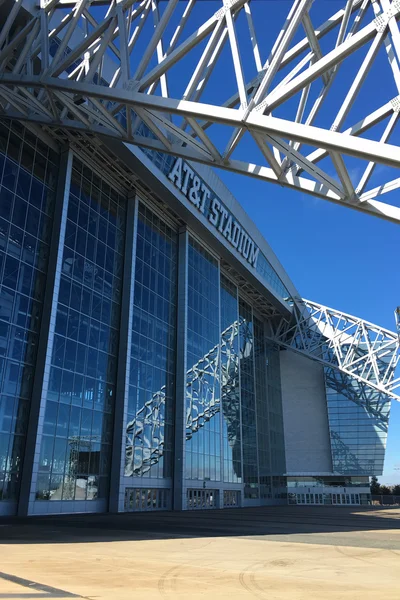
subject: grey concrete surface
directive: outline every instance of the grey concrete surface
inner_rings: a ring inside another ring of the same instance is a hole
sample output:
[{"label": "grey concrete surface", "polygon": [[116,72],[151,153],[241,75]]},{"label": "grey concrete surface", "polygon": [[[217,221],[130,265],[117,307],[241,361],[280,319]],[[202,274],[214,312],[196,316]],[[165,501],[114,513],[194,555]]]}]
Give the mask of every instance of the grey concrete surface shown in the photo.
[{"label": "grey concrete surface", "polygon": [[261,508],[177,513],[165,512],[116,515],[72,515],[0,520],[0,599],[23,600],[30,598],[81,598],[103,600],[130,600],[134,598],[225,598],[231,600],[246,598],[267,598],[271,600],[321,600],[375,599],[378,595],[386,600],[400,600],[400,508],[312,507],[283,506]]}]

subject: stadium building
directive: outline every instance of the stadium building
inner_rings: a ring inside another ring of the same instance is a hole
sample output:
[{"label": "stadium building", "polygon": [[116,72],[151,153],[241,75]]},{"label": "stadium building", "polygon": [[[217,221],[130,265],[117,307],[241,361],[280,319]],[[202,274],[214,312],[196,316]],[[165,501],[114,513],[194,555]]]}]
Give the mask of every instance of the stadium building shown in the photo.
[{"label": "stadium building", "polygon": [[[43,128],[25,119],[2,118],[0,130],[0,515],[35,515],[81,512],[180,510],[280,504],[366,504],[369,500],[369,476],[382,474],[392,393],[389,389],[398,355],[397,335],[360,319],[301,298],[275,254],[237,200],[209,166],[100,135],[88,135],[63,128]],[[152,131],[142,122],[141,135],[152,140]],[[49,52],[55,54],[60,41],[54,36]],[[34,94],[27,93],[27,102],[34,102]]]}]

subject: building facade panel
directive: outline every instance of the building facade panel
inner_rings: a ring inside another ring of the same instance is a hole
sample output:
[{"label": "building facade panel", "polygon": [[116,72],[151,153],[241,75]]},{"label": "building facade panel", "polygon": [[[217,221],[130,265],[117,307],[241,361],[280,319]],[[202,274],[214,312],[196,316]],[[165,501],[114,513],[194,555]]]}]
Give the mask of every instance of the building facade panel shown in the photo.
[{"label": "building facade panel", "polygon": [[281,474],[286,473],[285,440],[283,408],[282,397],[280,355],[279,349],[275,344],[267,343],[267,362],[266,366],[268,398],[268,406],[271,461],[271,469],[273,488],[280,488],[285,486],[285,481]]},{"label": "building facade panel", "polygon": [[0,338],[0,514],[7,511],[7,505],[13,511],[19,496],[31,399],[47,272],[59,158],[55,153],[23,127],[17,124],[0,123]]},{"label": "building facade panel", "polygon": [[306,473],[317,474],[332,473],[332,462],[324,379],[324,368],[319,364],[292,352],[284,351],[280,353],[281,374],[284,420],[286,465],[288,475],[302,475]]},{"label": "building facade panel", "polygon": [[333,472],[351,475],[372,474],[381,475],[383,471],[390,412],[390,399],[379,391],[369,389],[366,385],[348,377],[330,368],[325,368],[326,393],[329,419],[329,426],[332,452]]},{"label": "building facade panel", "polygon": [[219,262],[193,238],[189,236],[188,259],[188,304],[186,397],[186,430],[185,477],[187,481],[198,482],[202,486],[204,482],[220,482],[222,477],[221,450],[220,438],[221,434],[221,383],[219,353],[220,349],[219,282]]},{"label": "building facade panel", "polygon": [[177,231],[166,224],[143,204],[139,202],[136,247],[136,255],[130,364],[126,435],[125,465],[124,478],[148,478],[157,480],[168,479],[171,483],[173,462],[176,338],[177,272]]},{"label": "building facade panel", "polygon": [[242,470],[241,415],[241,404],[239,362],[239,336],[240,326],[238,302],[238,289],[228,278],[221,274],[220,289],[221,325],[221,400],[222,422],[223,458],[223,483],[241,484],[243,479]]},{"label": "building facade panel", "polygon": [[104,500],[108,498],[119,332],[119,321],[123,270],[126,200],[105,181],[74,158],[69,200],[51,361],[40,450],[36,491],[36,501],[89,501]]},{"label": "building facade panel", "polygon": [[[289,281],[255,227],[223,185],[201,168],[198,172],[187,163],[148,150],[145,169],[153,169],[151,181],[144,175],[130,180],[117,159],[112,168],[71,145],[67,159],[16,123],[0,126],[0,513],[41,514],[66,512],[133,511],[223,508],[281,503],[354,504],[368,501],[367,476],[382,470],[390,404],[389,399],[360,384],[334,367],[330,369],[290,351],[283,352],[269,333],[282,317],[290,321]],[[204,186],[204,211],[195,190]]]}]

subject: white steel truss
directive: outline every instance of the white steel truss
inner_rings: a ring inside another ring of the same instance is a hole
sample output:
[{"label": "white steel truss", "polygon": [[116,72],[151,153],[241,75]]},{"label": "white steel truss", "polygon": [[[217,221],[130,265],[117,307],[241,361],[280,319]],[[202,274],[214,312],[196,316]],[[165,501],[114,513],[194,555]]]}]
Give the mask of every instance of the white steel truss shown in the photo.
[{"label": "white steel truss", "polygon": [[[238,337],[240,328],[247,330],[244,319],[240,319],[224,330],[221,335],[221,341],[217,344],[189,369],[186,374],[186,439],[188,440],[213,417],[221,411],[221,396],[223,406],[232,404],[238,382],[239,359],[235,345],[235,341]],[[130,477],[133,473],[142,475],[150,471],[152,465],[157,463],[164,452],[164,443],[166,388],[164,385],[159,391],[152,395],[138,411],[134,418],[127,423],[126,430],[125,475]],[[228,422],[238,418],[240,411],[237,405],[238,400],[234,400],[236,411],[230,405],[230,413],[224,416]],[[135,447],[139,447],[144,451],[135,456]],[[232,423],[230,430],[235,431],[238,425]]]},{"label": "white steel truss", "polygon": [[[400,166],[400,149],[396,142],[400,104],[400,0],[343,0],[343,7],[332,15],[327,12],[333,4],[319,0],[292,0],[286,20],[270,1],[258,18],[261,3],[248,0],[40,0],[40,5],[27,11],[23,0],[3,0],[0,21],[0,116],[28,122],[30,127],[44,127],[47,132],[75,131],[96,136],[110,136],[124,142],[183,157],[278,184],[399,223],[400,205],[395,197],[391,204],[380,201],[381,196],[400,188],[400,178],[391,173]],[[284,25],[272,28],[276,11]]]},{"label": "white steel truss", "polygon": [[[325,368],[326,384],[356,404],[364,407],[369,413],[377,418],[382,431],[388,431],[387,404],[390,398],[400,401],[400,396],[394,392],[400,387],[400,379],[394,379],[394,372],[400,357],[399,335],[360,319],[304,299],[296,301],[291,322],[282,319],[274,324],[273,318],[269,321],[270,331],[267,337],[268,342],[306,356],[321,363]],[[186,414],[185,418],[186,440],[191,439],[202,427],[222,410],[227,424],[229,442],[232,446],[236,443],[237,433],[240,429],[239,370],[240,359],[244,359],[253,352],[253,334],[246,320],[241,317],[222,332],[220,341],[186,372]],[[127,437],[125,475],[144,474],[164,455],[164,422],[166,394],[164,386],[160,391],[152,395],[126,427]],[[239,352],[236,345],[239,335],[243,338]],[[143,449],[135,459],[134,447]]]},{"label": "white steel truss", "polygon": [[[400,387],[400,378],[395,378],[395,370],[400,357],[400,348],[399,335],[358,318],[307,300],[296,301],[291,322],[282,319],[275,328],[271,327],[270,338],[281,347],[286,348],[302,354],[340,372],[343,380],[342,386],[349,387],[344,380],[348,381],[352,378],[362,384],[349,398],[356,401],[365,401],[364,395],[370,391],[380,393],[400,401],[400,397],[396,392]],[[372,396],[377,399],[376,393]]]}]

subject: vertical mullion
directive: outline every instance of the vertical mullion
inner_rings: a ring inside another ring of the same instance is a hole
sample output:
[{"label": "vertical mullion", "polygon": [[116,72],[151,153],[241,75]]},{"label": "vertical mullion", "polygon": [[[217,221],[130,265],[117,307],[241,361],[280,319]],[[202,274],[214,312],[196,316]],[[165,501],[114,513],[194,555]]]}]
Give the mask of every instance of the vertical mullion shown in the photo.
[{"label": "vertical mullion", "polygon": [[[264,379],[265,379],[266,400],[267,404],[266,409],[267,420],[268,434],[268,443],[269,465],[269,484],[271,499],[272,500],[272,493],[273,488],[272,481],[272,454],[271,437],[272,439],[270,412],[269,373],[270,366],[269,347],[265,346],[265,363],[268,359],[268,364],[266,364],[265,373]],[[263,334],[264,332],[264,342],[265,344],[266,330],[266,325],[264,322]],[[278,357],[279,361],[280,359],[279,355]]]},{"label": "vertical mullion", "polygon": [[222,359],[222,321],[221,316],[222,310],[221,287],[221,268],[220,261],[218,261],[218,289],[219,311],[219,367],[218,371],[219,375],[220,413],[220,433],[219,437],[220,447],[220,466],[219,497],[219,508],[223,508],[223,500],[224,476],[224,437],[223,433],[224,429],[223,414],[222,391],[222,379],[221,375]]},{"label": "vertical mullion", "polygon": [[240,447],[241,469],[241,499],[240,503],[242,507],[244,503],[244,474],[243,451],[243,432],[242,409],[241,379],[241,371],[240,350],[241,346],[240,335],[240,320],[239,291],[236,285],[236,300],[237,312],[238,334],[238,378],[239,400],[239,407],[240,429]]},{"label": "vertical mullion", "polygon": [[252,345],[253,367],[254,402],[255,422],[256,447],[257,465],[257,469],[258,491],[258,499],[260,502],[260,486],[259,463],[259,446],[258,442],[259,440],[258,435],[257,412],[257,387],[256,372],[255,341],[256,338],[255,333],[255,329],[254,313],[253,306],[249,305],[251,309],[252,320],[253,330],[253,341]]},{"label": "vertical mullion", "polygon": [[114,411],[114,422],[110,481],[109,506],[110,512],[120,512],[124,510],[124,487],[122,483],[124,474],[125,454],[125,435],[129,389],[130,367],[130,352],[132,337],[132,326],[134,302],[135,265],[137,238],[138,208],[139,201],[137,196],[128,199],[127,205],[126,230],[124,256],[124,266],[120,322],[120,334],[118,352],[118,358],[116,392],[116,397]]},{"label": "vertical mullion", "polygon": [[183,510],[186,506],[186,488],[184,484],[185,460],[186,406],[187,338],[188,314],[188,233],[185,227],[179,230],[178,243],[178,283],[177,306],[176,351],[175,426],[174,460],[173,479],[173,510]]}]

